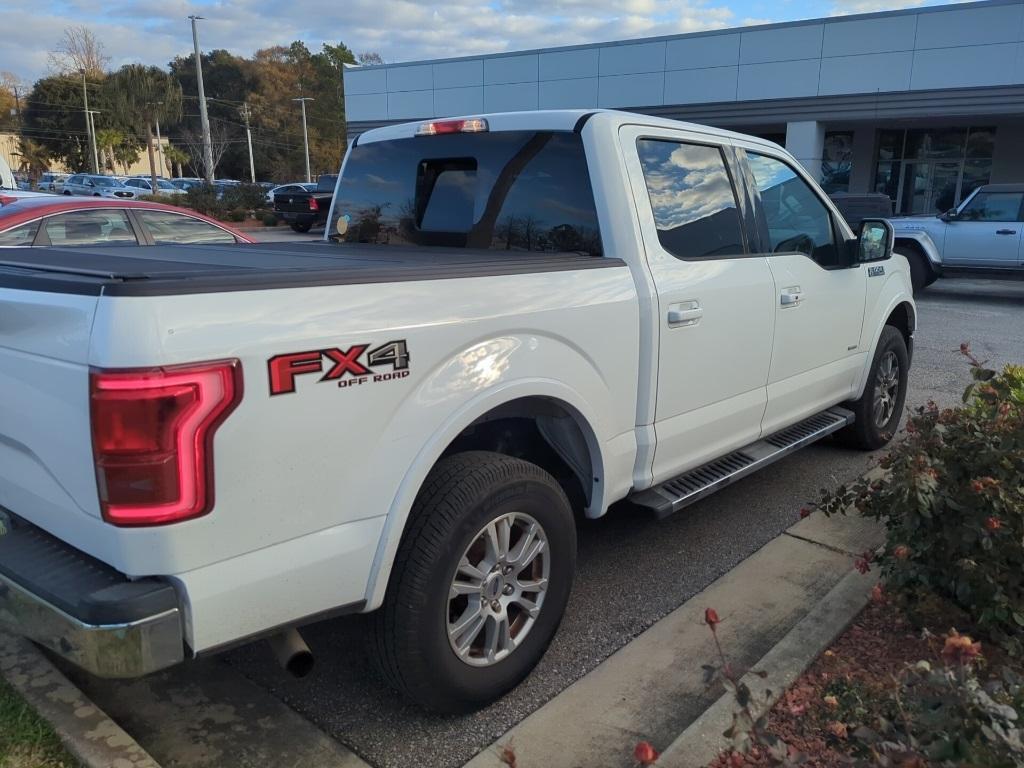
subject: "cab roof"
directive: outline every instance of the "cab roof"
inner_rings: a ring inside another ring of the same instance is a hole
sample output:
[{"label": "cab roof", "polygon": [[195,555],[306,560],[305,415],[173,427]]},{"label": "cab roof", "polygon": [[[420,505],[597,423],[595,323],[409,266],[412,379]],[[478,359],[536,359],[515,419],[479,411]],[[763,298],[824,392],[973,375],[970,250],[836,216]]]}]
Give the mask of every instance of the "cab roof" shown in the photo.
[{"label": "cab roof", "polygon": [[774,143],[760,138],[708,126],[626,111],[601,109],[568,109],[564,110],[543,110],[520,112],[486,113],[471,115],[429,118],[370,129],[356,138],[355,145],[365,143],[414,137],[423,123],[478,118],[486,118],[490,132],[523,130],[534,131],[567,131],[580,130],[587,121],[595,119],[624,125],[628,124],[684,130],[708,134],[729,139],[743,140],[768,147],[775,147]]}]

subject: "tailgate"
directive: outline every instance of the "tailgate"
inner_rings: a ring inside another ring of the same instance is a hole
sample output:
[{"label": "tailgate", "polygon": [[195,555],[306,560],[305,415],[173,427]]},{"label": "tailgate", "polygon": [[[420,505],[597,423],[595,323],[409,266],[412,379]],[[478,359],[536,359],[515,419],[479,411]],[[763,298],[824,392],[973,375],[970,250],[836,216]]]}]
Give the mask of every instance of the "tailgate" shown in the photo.
[{"label": "tailgate", "polygon": [[90,438],[87,364],[90,333],[97,302],[95,295],[0,288],[0,413],[0,506],[58,534],[81,525],[84,516],[100,517]]},{"label": "tailgate", "polygon": [[311,212],[310,205],[310,200],[314,196],[312,193],[304,192],[302,193],[293,193],[281,195],[275,195],[274,209],[283,212]]}]

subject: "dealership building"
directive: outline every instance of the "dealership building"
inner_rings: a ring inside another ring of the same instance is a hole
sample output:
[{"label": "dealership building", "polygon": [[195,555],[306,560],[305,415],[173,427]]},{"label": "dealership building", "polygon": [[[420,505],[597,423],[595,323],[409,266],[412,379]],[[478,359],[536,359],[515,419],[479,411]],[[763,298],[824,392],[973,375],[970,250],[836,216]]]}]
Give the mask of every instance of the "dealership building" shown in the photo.
[{"label": "dealership building", "polygon": [[350,68],[344,73],[349,138],[376,126],[416,119],[493,112],[569,108],[616,108],[722,127],[765,137],[784,145],[832,192],[883,192],[890,196],[898,213],[926,213],[951,207],[981,182],[1024,182],[1024,0],[989,1],[720,30],[699,33],[458,58]]}]

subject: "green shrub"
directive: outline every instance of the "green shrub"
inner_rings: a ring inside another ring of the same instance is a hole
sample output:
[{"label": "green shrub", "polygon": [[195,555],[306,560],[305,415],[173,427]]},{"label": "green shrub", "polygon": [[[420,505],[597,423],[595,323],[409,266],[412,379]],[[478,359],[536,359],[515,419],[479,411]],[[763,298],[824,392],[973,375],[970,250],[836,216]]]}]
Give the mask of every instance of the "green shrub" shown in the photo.
[{"label": "green shrub", "polygon": [[189,188],[183,202],[185,206],[203,214],[217,217],[223,214],[227,207],[217,198],[217,190],[212,184],[205,183]]},{"label": "green shrub", "polygon": [[269,226],[276,226],[279,222],[278,217],[273,213],[268,211],[261,214],[260,219],[264,225]]},{"label": "green shrub", "polygon": [[880,479],[862,479],[826,495],[821,505],[826,514],[842,513],[850,504],[867,517],[883,521],[889,534],[881,562],[889,584],[916,592],[932,592],[948,598],[967,612],[975,623],[1006,643],[1008,650],[1021,650],[1024,633],[1024,543],[1024,366],[1008,366],[998,373],[979,364],[965,344],[961,351],[969,358],[974,381],[964,394],[965,406],[940,411],[933,402],[917,410],[908,420],[905,438],[896,444],[880,464],[888,472]]},{"label": "green shrub", "polygon": [[228,211],[225,215],[226,220],[233,222],[240,222],[245,220],[248,216],[248,212],[242,208],[235,208]]},{"label": "green shrub", "polygon": [[236,186],[228,187],[224,192],[222,200],[226,208],[241,208],[252,210],[267,207],[266,192],[260,185],[250,184],[240,184]]}]

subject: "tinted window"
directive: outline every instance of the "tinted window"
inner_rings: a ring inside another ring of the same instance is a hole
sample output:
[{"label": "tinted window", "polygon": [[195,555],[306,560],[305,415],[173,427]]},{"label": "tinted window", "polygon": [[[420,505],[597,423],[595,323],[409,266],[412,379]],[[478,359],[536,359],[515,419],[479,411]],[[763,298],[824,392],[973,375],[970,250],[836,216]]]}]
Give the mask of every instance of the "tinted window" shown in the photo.
[{"label": "tinted window", "polygon": [[643,139],[638,141],[638,151],[661,245],[672,254],[684,259],[742,254],[744,250],[740,218],[734,191],[720,148],[660,140]]},{"label": "tinted window", "polygon": [[17,226],[0,233],[0,246],[28,246],[32,244],[39,227],[39,222],[35,221]]},{"label": "tinted window", "polygon": [[445,246],[527,251],[602,253],[594,200],[581,138],[575,133],[519,132],[453,134],[369,143],[352,147],[338,190],[330,233],[342,241],[392,245]]},{"label": "tinted window", "polygon": [[838,250],[835,246],[831,217],[824,203],[806,182],[788,165],[777,159],[753,153],[746,153],[749,161],[760,196],[772,253],[798,252],[806,254],[823,266],[837,265]]},{"label": "tinted window", "polygon": [[960,213],[960,218],[965,220],[978,221],[1011,222],[1019,220],[1022,204],[1024,200],[1024,192],[1013,193],[991,192],[982,191],[973,197],[963,208]]},{"label": "tinted window", "polygon": [[236,242],[234,236],[222,229],[207,222],[181,214],[162,211],[136,211],[136,214],[150,233],[156,244],[229,243]]},{"label": "tinted window", "polygon": [[114,245],[136,245],[137,241],[124,211],[118,210],[92,210],[70,212],[47,217],[44,221],[44,229],[52,245],[59,246],[89,245],[93,244]]}]

